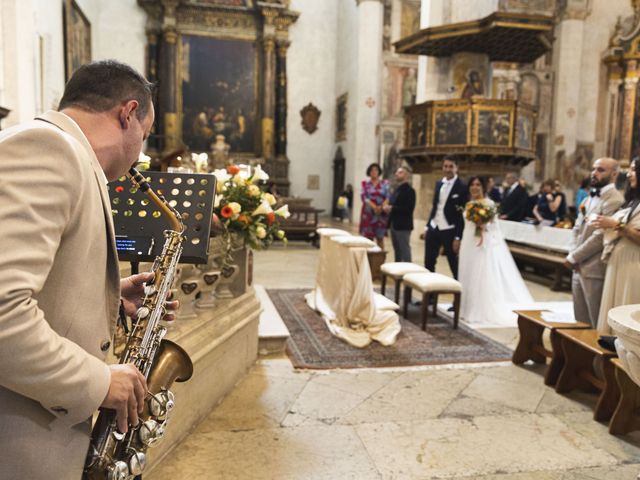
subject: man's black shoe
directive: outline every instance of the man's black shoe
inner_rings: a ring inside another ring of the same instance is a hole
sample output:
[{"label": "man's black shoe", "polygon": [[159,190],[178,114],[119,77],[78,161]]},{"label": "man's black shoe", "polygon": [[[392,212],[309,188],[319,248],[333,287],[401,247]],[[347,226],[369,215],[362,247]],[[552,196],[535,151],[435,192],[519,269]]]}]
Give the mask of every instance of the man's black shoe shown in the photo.
[{"label": "man's black shoe", "polygon": [[605,336],[603,335],[598,338],[598,344],[603,348],[610,351],[615,352],[616,352],[615,344],[616,336]]}]

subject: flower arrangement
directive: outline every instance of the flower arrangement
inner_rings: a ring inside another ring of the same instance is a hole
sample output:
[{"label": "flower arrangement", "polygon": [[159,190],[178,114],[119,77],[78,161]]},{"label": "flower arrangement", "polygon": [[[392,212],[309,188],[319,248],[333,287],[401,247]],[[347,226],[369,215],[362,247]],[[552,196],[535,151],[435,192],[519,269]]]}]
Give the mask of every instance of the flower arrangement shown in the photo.
[{"label": "flower arrangement", "polygon": [[265,249],[276,239],[286,241],[285,233],[280,227],[278,218],[288,218],[290,215],[287,204],[274,210],[277,200],[272,194],[262,191],[259,185],[267,180],[269,176],[259,165],[254,168],[252,174],[236,165],[231,165],[224,169],[218,169],[213,172],[216,178],[216,196],[214,202],[214,209],[213,228],[218,229],[226,243],[227,261],[233,248],[239,248],[246,246],[255,249]]},{"label": "flower arrangement", "polygon": [[497,211],[495,204],[486,202],[482,200],[472,200],[467,203],[465,207],[465,215],[466,219],[476,224],[475,235],[481,237],[481,243],[482,241],[482,234],[486,225],[495,218]]}]

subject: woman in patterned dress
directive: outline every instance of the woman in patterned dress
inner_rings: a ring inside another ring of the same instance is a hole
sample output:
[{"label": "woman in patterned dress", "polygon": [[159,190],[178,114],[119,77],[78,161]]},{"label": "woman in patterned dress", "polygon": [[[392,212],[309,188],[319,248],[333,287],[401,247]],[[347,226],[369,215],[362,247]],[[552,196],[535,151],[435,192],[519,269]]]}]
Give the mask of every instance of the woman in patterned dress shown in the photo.
[{"label": "woman in patterned dress", "polygon": [[380,248],[384,250],[384,238],[387,229],[388,217],[383,211],[383,206],[388,204],[390,196],[390,187],[388,181],[381,178],[381,167],[376,163],[372,163],[367,169],[367,175],[370,179],[362,181],[361,192],[362,206],[360,222],[360,234],[365,237],[376,241]]}]

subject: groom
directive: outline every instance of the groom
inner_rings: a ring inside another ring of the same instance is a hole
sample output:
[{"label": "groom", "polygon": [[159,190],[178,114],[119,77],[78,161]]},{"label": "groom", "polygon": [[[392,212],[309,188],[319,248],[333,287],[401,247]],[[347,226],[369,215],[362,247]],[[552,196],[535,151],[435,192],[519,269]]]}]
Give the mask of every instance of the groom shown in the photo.
[{"label": "groom", "polygon": [[589,323],[596,329],[598,319],[606,269],[606,264],[600,259],[603,248],[602,230],[596,228],[590,219],[597,215],[609,216],[619,209],[624,201],[624,197],[615,187],[615,183],[619,169],[618,162],[610,158],[600,158],[594,162],[590,180],[591,189],[590,194],[578,207],[579,215],[573,230],[575,246],[567,256],[565,262],[565,266],[573,271],[572,280],[572,289],[574,305],[574,316],[577,321]]},{"label": "groom", "polygon": [[445,157],[442,167],[444,178],[436,183],[431,213],[426,225],[424,234],[425,242],[425,267],[435,273],[435,264],[441,248],[443,246],[453,277],[457,279],[458,273],[458,255],[462,233],[464,228],[463,209],[468,200],[468,186],[458,178],[458,168],[457,161],[451,157]]}]

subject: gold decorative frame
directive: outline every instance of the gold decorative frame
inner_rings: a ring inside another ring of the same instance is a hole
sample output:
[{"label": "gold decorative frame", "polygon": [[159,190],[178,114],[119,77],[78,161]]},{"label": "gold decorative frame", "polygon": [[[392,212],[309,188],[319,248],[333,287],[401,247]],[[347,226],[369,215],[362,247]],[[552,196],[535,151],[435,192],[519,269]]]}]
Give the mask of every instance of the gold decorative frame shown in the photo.
[{"label": "gold decorative frame", "polygon": [[65,0],[63,7],[64,31],[65,61],[65,77],[68,81],[75,70],[82,65],[91,61],[91,24],[78,5],[75,0]]}]

